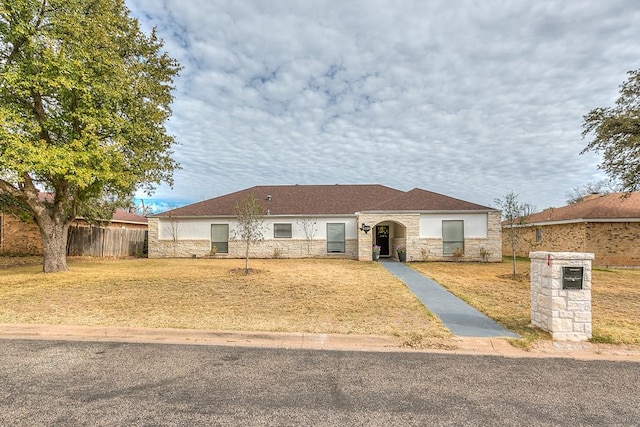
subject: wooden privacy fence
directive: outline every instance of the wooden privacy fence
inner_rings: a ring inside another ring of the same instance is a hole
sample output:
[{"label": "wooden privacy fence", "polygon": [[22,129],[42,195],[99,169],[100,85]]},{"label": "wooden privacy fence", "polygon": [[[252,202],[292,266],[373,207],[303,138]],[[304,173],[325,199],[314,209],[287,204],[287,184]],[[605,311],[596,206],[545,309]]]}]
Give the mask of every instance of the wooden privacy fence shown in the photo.
[{"label": "wooden privacy fence", "polygon": [[115,257],[138,256],[146,255],[147,251],[147,229],[114,228],[91,226],[71,226],[69,229],[67,247],[67,255],[76,256]]}]

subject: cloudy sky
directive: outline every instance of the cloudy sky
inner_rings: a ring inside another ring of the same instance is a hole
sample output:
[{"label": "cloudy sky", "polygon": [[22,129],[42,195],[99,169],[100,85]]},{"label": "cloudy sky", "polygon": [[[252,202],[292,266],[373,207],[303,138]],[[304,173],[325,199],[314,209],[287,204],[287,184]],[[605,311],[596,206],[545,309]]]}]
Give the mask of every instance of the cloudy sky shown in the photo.
[{"label": "cloudy sky", "polygon": [[636,0],[481,1],[271,0],[127,0],[128,7],[147,33],[155,25],[169,53],[185,67],[176,82],[173,116],[166,128],[176,137],[175,158],[183,168],[174,174],[175,186],[160,186],[153,197],[142,196],[159,211],[258,185],[379,183],[405,191],[417,187],[484,205],[495,206],[494,200],[512,191],[540,210],[552,206],[563,206],[571,188],[606,178],[597,168],[600,154],[579,155],[587,141],[581,137],[582,117],[595,107],[612,105],[628,70],[640,68],[640,3]]}]

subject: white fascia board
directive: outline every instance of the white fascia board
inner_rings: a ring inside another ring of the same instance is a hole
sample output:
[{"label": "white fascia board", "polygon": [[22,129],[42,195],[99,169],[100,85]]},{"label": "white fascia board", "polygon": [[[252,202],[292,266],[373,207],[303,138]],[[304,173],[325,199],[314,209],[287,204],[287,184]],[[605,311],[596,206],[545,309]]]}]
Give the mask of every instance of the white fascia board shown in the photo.
[{"label": "white fascia board", "polygon": [[357,212],[356,215],[365,214],[374,214],[379,215],[383,214],[387,215],[400,214],[470,214],[479,213],[500,212],[499,210],[493,209],[488,209],[486,210],[408,210],[400,211],[402,210],[394,211],[369,211]]},{"label": "white fascia board", "polygon": [[[315,218],[323,218],[346,217],[356,217],[356,214],[288,214],[264,214],[261,218],[279,218],[277,217],[286,218],[306,218],[310,217]],[[147,218],[172,219],[233,219],[237,217],[236,215],[206,215],[204,216],[150,216]]]},{"label": "white fascia board", "polygon": [[173,219],[205,219],[228,218],[234,218],[237,216],[233,215],[206,215],[204,216],[150,216],[147,218],[157,218],[162,220],[164,219],[168,220]]},{"label": "white fascia board", "polygon": [[274,217],[293,218],[320,218],[351,217],[356,217],[356,214],[279,214],[275,215],[263,215],[264,218]]}]

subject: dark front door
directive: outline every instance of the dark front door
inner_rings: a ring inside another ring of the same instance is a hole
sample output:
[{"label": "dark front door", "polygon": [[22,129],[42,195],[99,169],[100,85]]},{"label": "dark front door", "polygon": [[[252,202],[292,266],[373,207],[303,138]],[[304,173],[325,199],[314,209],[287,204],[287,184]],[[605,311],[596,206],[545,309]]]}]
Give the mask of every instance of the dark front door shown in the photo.
[{"label": "dark front door", "polygon": [[389,225],[377,225],[376,228],[376,245],[380,246],[381,250],[380,251],[380,256],[390,256],[389,233]]}]

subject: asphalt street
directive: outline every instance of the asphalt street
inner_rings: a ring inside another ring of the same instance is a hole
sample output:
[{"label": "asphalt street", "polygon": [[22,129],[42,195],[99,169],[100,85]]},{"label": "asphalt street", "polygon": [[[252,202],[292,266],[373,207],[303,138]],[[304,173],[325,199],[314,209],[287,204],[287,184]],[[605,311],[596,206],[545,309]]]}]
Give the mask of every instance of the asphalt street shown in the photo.
[{"label": "asphalt street", "polygon": [[405,426],[420,425],[490,425],[565,426],[640,425],[640,364],[635,362],[583,361],[568,359],[515,358],[404,352],[360,352],[274,349],[237,347],[30,340],[0,340],[0,426],[211,425],[310,425],[314,426],[363,425]]}]

